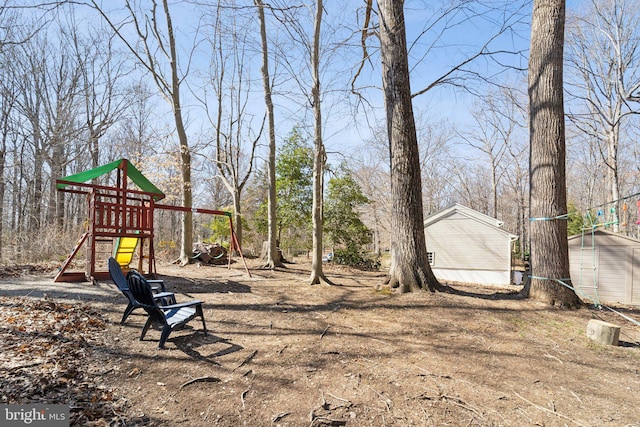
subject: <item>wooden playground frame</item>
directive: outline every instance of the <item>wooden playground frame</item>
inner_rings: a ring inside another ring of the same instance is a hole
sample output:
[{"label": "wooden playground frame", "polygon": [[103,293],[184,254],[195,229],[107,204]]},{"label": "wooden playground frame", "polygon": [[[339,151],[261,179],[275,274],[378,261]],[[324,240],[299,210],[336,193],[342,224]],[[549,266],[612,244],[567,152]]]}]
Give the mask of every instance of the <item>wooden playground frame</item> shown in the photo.
[{"label": "wooden playground frame", "polygon": [[[116,168],[117,172],[116,187],[106,186],[72,180],[60,179],[56,181],[58,191],[86,195],[88,204],[88,228],[80,237],[54,278],[54,282],[72,282],[105,280],[110,278],[106,263],[116,248],[116,238],[134,238],[139,240],[137,245],[138,257],[136,269],[147,276],[157,277],[154,247],[154,209],[159,209],[226,216],[229,220],[230,232],[230,254],[236,249],[244,263],[245,269],[250,276],[248,268],[233,227],[232,214],[225,211],[158,204],[155,202],[164,198],[164,193],[136,190],[127,188],[128,168],[133,166],[125,159],[121,159]],[[68,271],[81,248],[86,245],[87,254],[84,273]],[[99,256],[107,250],[100,250],[100,245],[110,247],[109,254],[105,256]],[[105,268],[97,268],[98,262]],[[229,268],[232,256],[229,256]],[[130,266],[124,265],[125,270]]]}]

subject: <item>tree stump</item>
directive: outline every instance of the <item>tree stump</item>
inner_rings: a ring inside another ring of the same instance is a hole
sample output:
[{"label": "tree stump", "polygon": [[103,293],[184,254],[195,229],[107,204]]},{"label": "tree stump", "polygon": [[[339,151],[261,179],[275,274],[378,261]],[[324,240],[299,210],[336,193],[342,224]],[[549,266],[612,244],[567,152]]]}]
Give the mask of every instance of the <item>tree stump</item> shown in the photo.
[{"label": "tree stump", "polygon": [[620,326],[599,320],[595,319],[591,319],[588,323],[586,333],[587,337],[601,344],[617,346],[619,342]]}]

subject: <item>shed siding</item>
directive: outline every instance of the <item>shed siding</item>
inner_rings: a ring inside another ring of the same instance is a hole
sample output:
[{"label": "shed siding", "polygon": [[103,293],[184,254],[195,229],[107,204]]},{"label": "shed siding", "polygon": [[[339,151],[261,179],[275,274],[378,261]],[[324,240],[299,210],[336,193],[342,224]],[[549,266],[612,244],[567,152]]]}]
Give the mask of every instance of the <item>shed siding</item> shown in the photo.
[{"label": "shed siding", "polygon": [[632,304],[640,304],[640,248],[633,248],[633,253],[632,257],[633,261],[632,268],[632,278],[631,295],[630,300]]},{"label": "shed siding", "polygon": [[508,260],[505,255],[505,235],[476,222],[462,219],[453,219],[441,221],[428,227],[425,232],[428,252],[434,252],[434,267],[441,268],[457,268],[487,270],[497,269],[502,270],[507,268]]},{"label": "shed siding", "polygon": [[626,282],[627,246],[602,246],[598,245],[598,295],[602,301],[619,302],[626,303],[626,298],[625,291],[627,280]]},{"label": "shed siding", "polygon": [[570,246],[569,256],[570,260],[570,272],[573,285],[578,289],[580,296],[585,295],[594,300],[596,299],[597,271],[597,250],[590,247],[587,248],[575,247]]},{"label": "shed siding", "polygon": [[467,270],[463,269],[443,269],[433,268],[433,272],[439,281],[446,282],[456,282],[480,284],[485,285],[504,286],[510,284],[510,272],[508,271]]},{"label": "shed siding", "polygon": [[453,214],[429,225],[425,229],[426,244],[428,252],[432,252],[434,257],[433,272],[439,280],[466,282],[495,285],[507,285],[511,282],[510,245],[511,241],[508,233],[472,218],[458,213]]},{"label": "shed siding", "polygon": [[580,292],[580,296],[587,296],[598,302],[607,303],[640,304],[640,241],[634,239],[604,231],[597,230],[592,233],[587,233],[583,236],[577,236],[569,239],[569,247],[571,274],[572,282]]}]

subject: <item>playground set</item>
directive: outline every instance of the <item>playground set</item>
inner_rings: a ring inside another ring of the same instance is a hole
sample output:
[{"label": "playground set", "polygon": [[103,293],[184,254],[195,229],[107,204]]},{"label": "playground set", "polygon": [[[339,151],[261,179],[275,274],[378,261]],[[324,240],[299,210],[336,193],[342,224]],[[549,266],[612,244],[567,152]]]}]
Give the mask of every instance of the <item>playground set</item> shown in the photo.
[{"label": "playground set", "polygon": [[[57,180],[56,183],[58,191],[86,195],[88,204],[88,214],[87,229],[80,237],[54,278],[54,282],[71,282],[104,280],[110,278],[107,266],[107,259],[112,256],[125,271],[130,268],[137,252],[137,264],[134,268],[144,275],[155,278],[157,274],[154,247],[154,211],[159,209],[224,216],[229,219],[230,235],[230,253],[237,250],[244,263],[246,270],[250,275],[233,227],[232,214],[225,211],[158,204],[166,196],[131,163],[126,159],[121,159],[102,166]],[[83,246],[86,246],[85,272],[69,271],[73,262]],[[115,170],[117,173],[115,186],[99,185],[91,182],[98,178]],[[135,184],[139,189],[128,188],[130,183]],[[230,266],[231,257],[227,259]]]}]

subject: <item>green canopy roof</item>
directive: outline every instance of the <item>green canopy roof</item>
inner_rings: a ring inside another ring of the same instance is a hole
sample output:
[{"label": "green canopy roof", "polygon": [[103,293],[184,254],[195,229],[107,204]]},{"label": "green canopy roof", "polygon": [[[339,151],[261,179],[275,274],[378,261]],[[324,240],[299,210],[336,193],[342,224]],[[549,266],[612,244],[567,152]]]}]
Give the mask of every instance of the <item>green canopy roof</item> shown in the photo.
[{"label": "green canopy roof", "polygon": [[155,200],[163,199],[165,195],[152,183],[127,159],[121,159],[116,161],[82,172],[62,178],[58,181],[67,181],[57,183],[57,189],[63,189],[70,185],[70,182],[77,183],[83,183],[106,174],[118,168],[124,169],[125,165],[127,175],[142,191],[157,194],[153,196]]}]

